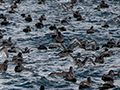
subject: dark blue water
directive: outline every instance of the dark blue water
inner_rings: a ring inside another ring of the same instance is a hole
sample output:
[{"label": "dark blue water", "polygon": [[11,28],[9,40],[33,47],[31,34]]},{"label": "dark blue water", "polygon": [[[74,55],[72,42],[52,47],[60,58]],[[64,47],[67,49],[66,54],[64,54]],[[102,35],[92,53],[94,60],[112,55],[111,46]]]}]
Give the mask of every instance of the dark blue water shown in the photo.
[{"label": "dark blue water", "polygon": [[[117,17],[120,13],[120,1],[118,0],[105,0],[105,1],[109,6],[109,8],[97,10],[94,10],[94,6],[95,7],[102,1],[98,0],[84,0],[84,2],[77,2],[74,7],[72,11],[77,11],[77,9],[85,20],[83,21],[76,21],[76,20],[73,16],[73,12],[71,11],[64,11],[62,7],[57,3],[64,3],[69,6],[70,2],[70,0],[46,0],[46,4],[42,5],[38,4],[38,0],[25,0],[21,2],[23,3],[18,4],[18,8],[15,9],[17,12],[13,14],[9,14],[7,10],[0,6],[0,13],[3,13],[8,19],[10,23],[10,24],[6,26],[1,26],[0,24],[0,29],[3,30],[4,37],[0,41],[0,43],[4,40],[8,39],[8,37],[12,37],[12,41],[14,42],[14,45],[23,49],[27,46],[28,47],[38,46],[43,44],[44,45],[48,48],[47,44],[55,42],[55,40],[51,38],[51,33],[56,32],[54,31],[49,30],[49,26],[54,24],[58,27],[64,26],[64,27],[68,30],[60,33],[62,33],[65,40],[63,44],[67,46],[70,41],[75,38],[79,38],[80,41],[88,40],[89,41],[96,40],[98,44],[100,47],[108,41],[109,39],[114,38],[117,43],[120,39],[120,24],[119,22],[115,23],[114,24],[113,18]],[[96,63],[95,67],[91,62],[86,63],[86,65],[82,68],[77,67],[74,63],[72,59],[68,57],[59,57],[54,55],[61,51],[62,50],[60,47],[57,49],[40,50],[34,49],[30,50],[30,53],[27,53],[23,54],[24,61],[30,63],[26,65],[23,66],[30,68],[36,73],[39,75],[33,75],[31,72],[23,71],[19,73],[15,73],[14,70],[15,65],[9,65],[7,70],[6,73],[0,73],[0,90],[39,90],[40,86],[43,85],[45,86],[45,90],[78,90],[79,84],[82,81],[86,80],[87,77],[91,77],[92,81],[92,87],[90,88],[84,89],[87,90],[95,90],[99,87],[105,82],[101,80],[101,76],[106,73],[108,73],[108,71],[112,69],[116,72],[120,69],[118,68],[110,68],[111,66],[116,65],[116,66],[120,65],[120,59],[119,61],[120,56],[120,52],[117,52],[110,56],[111,57],[106,57],[105,60],[104,64],[98,64],[100,63]],[[70,66],[72,66],[74,70],[75,76],[77,80],[77,82],[76,83],[65,81],[64,78],[60,77],[48,76],[51,72],[55,72],[68,71]],[[76,56],[78,52],[83,53],[92,53],[96,55],[97,55],[105,49],[103,48],[99,49],[101,50],[95,51],[85,51],[84,49],[76,48],[71,55]],[[35,27],[35,23],[39,21],[38,18],[43,14],[45,15],[47,20],[43,21],[44,25],[44,27],[40,29],[39,29]],[[60,23],[56,23],[55,19],[59,19],[61,20],[67,17],[72,17],[72,18],[69,22],[69,24],[64,25]],[[27,14],[26,15],[30,14],[32,16],[33,20],[32,22],[27,22],[19,15],[23,13]],[[120,77],[115,77],[114,84],[116,87],[112,90],[120,90]],[[90,28],[90,27],[94,25],[95,33],[91,34],[86,34],[86,30]],[[32,31],[28,33],[24,33],[22,30],[27,26],[29,25]],[[2,63],[6,58],[5,53],[1,52],[0,58]],[[9,7],[12,5],[12,4],[10,0],[5,0],[5,5]],[[110,28],[101,28],[101,26],[106,22],[109,24]],[[15,55],[18,53],[9,53],[10,57],[7,59],[11,62],[13,55]],[[85,58],[83,57],[79,59],[83,60]],[[71,32],[74,28],[75,32]],[[114,34],[110,34],[111,31]],[[0,19],[1,23],[2,19]],[[118,48],[114,48],[112,49],[116,49]]]}]

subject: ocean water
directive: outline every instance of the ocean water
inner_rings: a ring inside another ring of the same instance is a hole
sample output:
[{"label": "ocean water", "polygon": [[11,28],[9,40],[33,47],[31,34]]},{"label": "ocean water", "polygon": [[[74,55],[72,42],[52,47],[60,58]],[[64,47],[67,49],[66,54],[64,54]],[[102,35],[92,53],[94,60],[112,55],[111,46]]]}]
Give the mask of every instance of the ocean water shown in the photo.
[{"label": "ocean water", "polygon": [[[12,14],[11,14],[2,6],[0,6],[0,13],[3,13],[7,18],[10,23],[9,25],[5,26],[0,25],[0,29],[1,29],[4,36],[1,40],[0,38],[0,42],[1,44],[3,40],[8,40],[8,37],[12,37],[12,41],[14,42],[14,46],[19,47],[23,49],[26,47],[32,47],[41,45],[45,45],[48,49],[49,50],[42,50],[32,49],[31,48],[30,53],[24,53],[23,56],[25,62],[30,63],[28,64],[24,64],[23,66],[31,69],[38,75],[33,75],[32,73],[27,71],[23,71],[19,73],[15,73],[14,68],[17,64],[10,65],[8,66],[8,70],[4,73],[0,72],[0,90],[39,90],[40,86],[43,85],[45,86],[45,90],[78,90],[80,81],[86,81],[87,77],[91,77],[92,83],[92,87],[83,90],[97,90],[97,88],[101,86],[105,82],[101,80],[102,75],[108,73],[108,71],[112,69],[116,73],[118,72],[119,68],[113,68],[110,66],[119,66],[120,64],[120,52],[116,52],[109,57],[105,57],[105,62],[102,64],[96,63],[95,67],[91,62],[87,62],[85,66],[81,68],[77,67],[74,63],[72,59],[68,57],[64,57],[54,56],[62,50],[59,46],[57,49],[49,49],[47,44],[55,42],[55,41],[56,40],[51,37],[51,33],[56,32],[53,30],[54,31],[49,30],[49,27],[54,24],[58,27],[64,26],[67,30],[61,32],[65,40],[62,44],[67,47],[71,40],[75,38],[77,38],[81,41],[83,42],[85,40],[91,41],[93,40],[97,41],[99,47],[100,47],[112,38],[114,38],[116,42],[120,41],[120,22],[114,22],[114,18],[118,16],[120,13],[120,1],[118,0],[105,0],[105,1],[109,6],[109,8],[102,9],[98,10],[94,10],[95,7],[101,3],[101,0],[84,0],[84,2],[77,2],[74,7],[72,11],[79,11],[82,16],[85,20],[81,21],[76,21],[76,18],[73,17],[73,12],[71,11],[64,11],[60,4],[63,3],[67,5],[68,6],[70,6],[70,0],[46,0],[46,4],[38,4],[38,0],[23,0],[19,5],[18,3],[18,8],[15,9],[16,13]],[[48,75],[52,72],[57,72],[68,71],[70,66],[72,66],[74,71],[77,82],[72,82],[66,81],[61,77],[50,76]],[[79,53],[91,53],[97,55],[101,54],[99,53],[105,50],[103,49],[105,48],[100,48],[100,50],[96,51],[84,51],[86,50],[79,48],[75,48],[72,54],[75,58],[78,52]],[[43,21],[44,25],[44,27],[40,29],[35,27],[35,23],[36,23],[40,20],[38,20],[43,13],[46,17],[46,21]],[[16,53],[9,53],[9,58],[6,58],[4,52],[0,52],[0,63],[7,59],[7,60],[11,61],[13,56],[18,54]],[[116,87],[111,90],[120,90],[120,77],[116,75],[114,82],[114,84]],[[68,17],[72,17],[72,19],[66,24],[65,25],[55,21],[55,19],[59,19],[61,20]],[[26,16],[30,14],[32,18],[32,22],[26,22],[21,16],[22,12],[26,14]],[[86,30],[90,28],[92,26],[94,26],[95,33],[91,34],[86,34]],[[26,26],[30,26],[32,32],[26,33],[22,31]],[[11,0],[4,0],[7,7],[9,7],[13,4]],[[110,28],[101,28],[101,27],[106,22],[109,24]],[[118,49],[120,48],[112,48],[112,50]],[[75,32],[71,32],[74,28]],[[81,60],[84,60],[84,57],[82,57]],[[94,61],[94,59],[96,58],[92,57]],[[1,23],[2,19],[0,19]],[[19,49],[18,52],[20,52]]]}]

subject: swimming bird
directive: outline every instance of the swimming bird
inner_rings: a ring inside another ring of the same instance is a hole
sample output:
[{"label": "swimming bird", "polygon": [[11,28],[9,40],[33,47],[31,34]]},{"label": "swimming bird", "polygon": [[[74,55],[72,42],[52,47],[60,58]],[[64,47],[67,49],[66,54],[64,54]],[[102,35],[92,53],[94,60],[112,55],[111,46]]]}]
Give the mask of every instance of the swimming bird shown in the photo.
[{"label": "swimming bird", "polygon": [[15,46],[11,46],[9,50],[8,48],[8,52],[16,53],[17,51],[16,52],[16,47]]},{"label": "swimming bird", "polygon": [[84,81],[80,82],[79,87],[79,89],[86,88],[88,88],[92,86],[91,79],[89,76],[87,79],[87,81]]},{"label": "swimming bird", "polygon": [[46,20],[46,18],[44,14],[43,13],[39,19],[40,20]]},{"label": "swimming bird", "polygon": [[83,18],[82,18],[81,14],[78,18],[77,16],[77,21],[80,21],[85,19]]},{"label": "swimming bird", "polygon": [[59,27],[58,29],[62,31],[66,31],[66,28],[64,27]]},{"label": "swimming bird", "polygon": [[13,44],[12,39],[12,37],[9,37],[7,41],[5,40],[4,39],[1,46],[0,44],[0,48],[2,46],[8,46]]},{"label": "swimming bird", "polygon": [[[74,59],[72,55],[70,54],[68,54],[68,57],[72,58],[73,62],[74,60],[75,65],[79,66],[77,67],[82,67],[87,63],[85,62],[90,61],[95,65],[95,63],[91,58],[87,57],[84,57],[86,58],[82,61],[79,59]],[[83,56],[88,54],[82,54],[84,55],[80,55]]]},{"label": "swimming bird", "polygon": [[52,75],[60,77],[64,77],[65,79],[63,80],[74,82],[76,82],[76,79],[73,71],[73,67],[71,65],[68,72],[63,71],[61,72],[53,72],[49,74],[49,76]]},{"label": "swimming bird", "polygon": [[107,42],[108,43],[101,46],[104,47],[113,48],[114,47],[116,42],[115,42],[114,38],[112,38]]},{"label": "swimming bird", "polygon": [[36,73],[32,70],[28,68],[25,68],[24,65],[23,67],[21,63],[17,63],[17,66],[15,66],[14,71],[16,72],[20,72],[24,70],[32,72],[34,74]]},{"label": "swimming bird", "polygon": [[5,18],[4,14],[0,14],[0,19],[4,19]]},{"label": "swimming bird", "polygon": [[115,71],[111,70],[107,73],[109,74],[103,74],[102,76],[102,80],[105,81],[112,81],[112,83],[115,77],[114,76],[114,72]]},{"label": "swimming bird", "polygon": [[32,47],[29,49],[33,48],[37,48],[39,50],[47,50],[47,47],[44,45],[39,45],[41,46],[36,47],[38,46]]},{"label": "swimming bird", "polygon": [[41,85],[40,88],[40,90],[45,90],[43,85]]},{"label": "swimming bird", "polygon": [[52,49],[56,49],[58,47],[55,45],[49,45],[49,47],[47,48]]},{"label": "swimming bird", "polygon": [[76,11],[73,13],[73,17],[77,18],[82,17],[79,12],[80,11]]},{"label": "swimming bird", "polygon": [[1,25],[8,25],[9,24],[9,20],[8,22],[6,17],[5,16],[3,21],[1,21]]},{"label": "swimming bird", "polygon": [[104,83],[100,88],[99,86],[99,90],[107,90],[111,88],[114,88],[115,86],[112,81],[111,81]]},{"label": "swimming bird", "polygon": [[110,6],[103,1],[105,0],[102,0],[100,6],[100,8],[108,8]]},{"label": "swimming bird", "polygon": [[52,25],[48,28],[51,30],[56,30],[57,28],[55,24],[53,25]]},{"label": "swimming bird", "polygon": [[87,33],[94,33],[95,32],[93,28],[95,27],[91,26],[90,29],[87,30]]},{"label": "swimming bird", "polygon": [[10,13],[15,13],[16,12],[12,6],[11,9],[9,12]]},{"label": "swimming bird", "polygon": [[[68,17],[61,20],[59,19],[54,19],[57,21],[62,23],[60,24],[68,24],[68,21],[72,20],[71,19],[71,17]],[[58,29],[59,29],[59,28],[58,27]]]},{"label": "swimming bird", "polygon": [[42,21],[43,20],[39,20],[40,21],[35,24],[35,25],[37,28],[41,28],[45,26],[44,25]]},{"label": "swimming bird", "polygon": [[25,16],[26,18],[25,13],[22,13],[21,15],[24,19]]},{"label": "swimming bird", "polygon": [[27,32],[25,33],[30,32],[31,32],[31,30],[29,26],[28,26],[22,30],[24,31],[22,32]]},{"label": "swimming bird", "polygon": [[62,23],[63,24],[68,24],[68,20],[66,19],[61,20],[57,19],[54,19],[57,21]]},{"label": "swimming bird", "polygon": [[32,19],[31,15],[27,15],[29,16],[25,17],[25,20],[29,22],[33,21],[32,20]]},{"label": "swimming bird", "polygon": [[105,8],[109,8],[109,5],[107,4],[102,0],[101,2],[102,3],[93,9],[100,9]]},{"label": "swimming bird", "polygon": [[106,23],[102,26],[100,27],[108,28],[109,27],[108,23]]},{"label": "swimming bird", "polygon": [[17,8],[18,7],[16,2],[14,2],[12,6],[11,4],[11,8]]},{"label": "swimming bird", "polygon": [[62,35],[60,31],[56,31],[56,37],[55,38],[56,42],[60,43],[64,42],[64,37],[63,39]]},{"label": "swimming bird", "polygon": [[75,75],[73,71],[73,67],[71,66],[70,65],[69,72],[65,72],[65,76],[64,77],[65,79],[63,80],[74,82],[78,81],[77,80],[75,77]]}]

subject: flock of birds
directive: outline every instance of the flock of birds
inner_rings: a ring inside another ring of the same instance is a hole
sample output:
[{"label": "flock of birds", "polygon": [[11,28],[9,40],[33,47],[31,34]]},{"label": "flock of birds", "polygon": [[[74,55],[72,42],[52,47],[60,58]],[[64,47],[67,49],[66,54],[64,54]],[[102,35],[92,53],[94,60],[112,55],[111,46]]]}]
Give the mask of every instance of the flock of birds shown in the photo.
[{"label": "flock of birds", "polygon": [[[109,56],[114,52],[119,52],[120,50],[120,49],[114,50],[109,50],[108,48],[120,47],[120,42],[115,42],[114,38],[112,38],[105,44],[101,46],[103,47],[99,47],[96,41],[94,40],[90,42],[87,40],[86,40],[83,42],[81,42],[78,38],[74,38],[69,44],[67,48],[63,45],[64,39],[62,35],[61,31],[66,31],[66,29],[65,27],[61,27],[57,28],[58,27],[54,24],[49,27],[50,30],[56,30],[56,32],[52,33],[50,37],[55,38],[56,42],[57,43],[50,43],[46,45],[51,49],[59,48],[56,46],[59,46],[64,50],[55,55],[57,56],[64,57],[70,57],[77,66],[82,68],[86,63],[88,61],[92,62],[93,65],[96,65],[96,63],[104,63],[104,57]],[[20,72],[24,70],[26,70],[32,72],[30,73],[37,74],[32,70],[23,66],[23,64],[29,64],[26,62],[24,62],[23,58],[22,53],[29,53],[31,49],[35,48],[39,50],[47,50],[47,47],[43,45],[40,45],[38,48],[37,46],[29,48],[27,46],[23,51],[21,48],[13,46],[14,44],[12,41],[12,37],[9,37],[8,40],[3,40],[1,45],[0,46],[1,47],[0,51],[4,51],[8,59],[9,57],[9,53],[17,53],[18,49],[19,51],[19,53],[15,56],[13,56],[13,58],[11,62],[7,60],[6,60],[1,64],[0,65],[0,71],[4,72],[7,71],[8,65],[13,64],[17,64],[14,69],[16,73],[17,72]],[[108,74],[104,74],[102,77],[102,81],[108,81],[102,85],[104,86],[102,86],[97,89],[104,90],[115,87],[114,83],[113,83],[115,75],[116,76],[120,76],[120,71],[117,71],[119,72],[115,74],[113,70],[110,70]],[[68,72],[64,71],[60,72],[52,72],[48,75],[50,76],[53,75],[55,76],[62,77],[67,81],[76,82],[77,80],[74,73],[73,68],[71,65]],[[84,19],[79,12],[80,11],[74,11],[72,10],[77,0],[71,0],[71,5],[72,6],[68,7],[64,4],[60,4],[62,8],[66,11],[72,11],[74,12],[73,15],[74,18],[77,18],[77,21],[84,20]],[[75,48],[80,48],[85,50],[86,51],[94,51],[98,50],[104,47],[105,47],[105,51],[100,53],[97,57],[96,55],[90,53],[84,54],[78,53],[77,56],[77,58],[74,58],[75,57],[71,54],[73,53]],[[91,77],[87,77],[87,81],[84,81],[80,82],[79,87],[79,89],[92,87]],[[14,5],[11,5],[9,13],[16,13],[15,8],[18,8],[17,4],[21,4],[20,3],[25,0],[13,0]],[[45,15],[41,15],[40,19],[39,17],[39,22],[38,22],[34,25],[38,28],[40,28],[44,27],[43,21],[47,19],[46,18]],[[102,3],[93,9],[100,9],[109,8],[109,5],[107,4],[102,0],[101,2]],[[0,25],[4,25],[4,26],[9,24],[9,21],[8,21],[6,16],[2,14],[0,14],[0,19],[4,19],[3,20]],[[26,16],[23,12],[21,15],[27,22],[31,22],[32,20],[32,19],[31,15]],[[69,17],[62,20],[57,19],[56,21],[60,22],[61,23],[67,24],[71,18],[72,17]],[[85,32],[91,34],[95,32],[94,30],[94,26],[92,26]],[[0,0],[0,5],[2,5],[5,9],[9,10],[9,8],[3,4],[6,3],[2,0]],[[31,32],[31,30],[29,26],[27,26],[24,30],[23,28],[23,32]],[[45,0],[38,0],[38,4],[45,4]],[[113,20],[116,22],[120,21],[120,15]],[[5,36],[2,34],[2,30],[0,30],[0,37],[1,39]],[[82,56],[86,56],[84,60],[76,59]],[[102,27],[108,28],[109,26],[106,22]],[[44,86],[42,85],[40,88],[40,90],[44,90]],[[84,0],[79,0],[79,2],[82,2]],[[94,61],[92,57],[96,57]],[[116,67],[118,66],[113,66]]]}]

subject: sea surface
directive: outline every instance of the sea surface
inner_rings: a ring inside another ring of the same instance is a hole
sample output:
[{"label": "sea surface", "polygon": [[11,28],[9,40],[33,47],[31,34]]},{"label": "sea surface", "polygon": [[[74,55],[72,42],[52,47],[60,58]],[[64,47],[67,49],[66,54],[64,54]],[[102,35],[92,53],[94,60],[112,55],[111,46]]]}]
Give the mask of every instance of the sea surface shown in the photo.
[{"label": "sea surface", "polygon": [[[76,66],[71,58],[67,57],[54,56],[58,53],[63,50],[59,45],[57,49],[49,49],[47,44],[56,42],[54,38],[51,37],[51,33],[57,32],[54,30],[50,31],[49,27],[54,24],[58,27],[64,26],[66,29],[66,31],[61,31],[64,39],[63,46],[64,44],[66,48],[72,39],[77,38],[82,42],[86,40],[91,41],[95,40],[100,48],[100,50],[94,51],[86,51],[80,48],[75,48],[72,54],[74,58],[77,58],[77,52],[82,54],[87,53],[91,53],[97,56],[106,48],[101,48],[103,44],[105,44],[112,38],[114,38],[116,42],[120,41],[120,22],[114,22],[114,18],[120,14],[120,0],[104,0],[109,6],[109,8],[94,10],[95,7],[101,3],[101,0],[85,0],[82,2],[77,1],[73,8],[73,11],[66,11],[62,8],[61,3],[65,4],[70,7],[70,0],[46,0],[45,4],[38,4],[38,0],[24,0],[20,3],[16,5],[19,7],[15,9],[16,13],[10,14],[7,9],[0,5],[0,13],[3,13],[7,18],[10,23],[8,26],[0,25],[0,29],[1,29],[4,36],[0,41],[1,45],[3,40],[7,40],[10,37],[12,37],[13,45],[22,49],[26,47],[32,47],[41,45],[45,45],[48,50],[39,50],[34,48],[30,50],[30,53],[24,53],[23,55],[24,61],[29,64],[23,64],[23,66],[31,69],[38,75],[35,75],[28,71],[23,71],[19,73],[15,73],[14,68],[16,64],[9,65],[8,70],[4,73],[0,72],[0,90],[39,90],[41,85],[45,85],[45,90],[78,90],[80,81],[86,81],[87,77],[91,77],[92,83],[92,87],[83,90],[96,90],[100,87],[105,83],[101,78],[103,74],[107,74],[109,70],[113,69],[116,74],[120,68],[114,68],[110,66],[120,66],[120,52],[115,52],[109,57],[105,57],[105,62],[102,64],[97,63],[94,66],[91,62],[87,62],[85,66],[81,68]],[[50,72],[57,72],[68,71],[70,66],[72,66],[74,71],[75,76],[78,82],[73,82],[65,81],[63,77],[49,76]],[[13,56],[18,54],[19,49],[17,53],[9,53],[9,58],[6,58],[5,52],[0,52],[0,63],[3,63],[5,59],[11,61]],[[44,27],[42,28],[36,28],[35,25],[39,20],[38,20],[43,13],[46,17],[46,21],[43,21]],[[115,88],[110,90],[120,90],[120,77],[116,75],[114,82]],[[79,11],[82,16],[85,19],[81,21],[76,21],[76,18],[73,17],[73,12]],[[54,19],[59,19],[61,20],[68,17],[72,17],[68,24],[62,24]],[[25,21],[23,17],[20,16],[24,13],[31,16],[33,20],[30,22]],[[92,26],[94,26],[95,33],[91,34],[87,34],[86,31]],[[32,32],[26,33],[22,31],[26,26],[30,26]],[[9,7],[13,4],[11,0],[4,0],[7,7]],[[110,28],[102,28],[101,26],[107,22],[109,24]],[[115,50],[119,48],[115,48],[110,48],[110,50]],[[82,57],[79,59],[84,60],[85,57]],[[96,58],[90,57],[94,60]],[[0,23],[1,21],[4,19],[0,19]],[[75,32],[72,31],[75,30]]]}]

